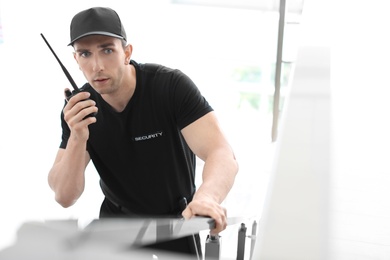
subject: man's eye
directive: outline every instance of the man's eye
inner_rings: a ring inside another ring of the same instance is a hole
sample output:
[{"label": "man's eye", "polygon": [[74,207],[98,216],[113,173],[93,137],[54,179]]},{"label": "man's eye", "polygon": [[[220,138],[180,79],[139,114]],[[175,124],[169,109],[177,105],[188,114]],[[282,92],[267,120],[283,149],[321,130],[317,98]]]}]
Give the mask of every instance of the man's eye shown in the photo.
[{"label": "man's eye", "polygon": [[82,57],[86,57],[90,56],[90,52],[81,52],[80,55]]},{"label": "man's eye", "polygon": [[113,50],[111,49],[104,49],[104,52],[107,54],[109,54],[113,52]]}]

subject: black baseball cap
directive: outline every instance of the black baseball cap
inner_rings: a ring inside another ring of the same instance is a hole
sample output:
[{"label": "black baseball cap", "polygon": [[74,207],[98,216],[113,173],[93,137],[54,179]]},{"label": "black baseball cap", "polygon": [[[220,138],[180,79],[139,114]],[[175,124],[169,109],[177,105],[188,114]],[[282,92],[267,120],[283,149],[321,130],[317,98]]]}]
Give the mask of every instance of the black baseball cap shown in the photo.
[{"label": "black baseball cap", "polygon": [[100,7],[95,7],[80,12],[74,16],[71,22],[70,29],[70,37],[71,41],[68,45],[73,45],[75,41],[83,37],[90,35],[104,35],[118,38],[126,40],[126,33],[124,28],[121,22],[120,18],[116,12],[110,8]]}]

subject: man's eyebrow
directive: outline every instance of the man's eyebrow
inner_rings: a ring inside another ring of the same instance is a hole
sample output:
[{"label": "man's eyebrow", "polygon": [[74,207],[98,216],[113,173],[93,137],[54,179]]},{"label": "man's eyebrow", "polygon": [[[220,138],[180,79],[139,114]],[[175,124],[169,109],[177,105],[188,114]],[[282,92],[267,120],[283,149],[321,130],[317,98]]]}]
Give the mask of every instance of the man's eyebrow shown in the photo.
[{"label": "man's eyebrow", "polygon": [[115,46],[115,44],[111,42],[109,43],[105,43],[97,46],[100,48],[105,48],[113,46]]},{"label": "man's eyebrow", "polygon": [[80,48],[81,49],[76,49],[75,52],[80,53],[88,52],[88,49]]},{"label": "man's eyebrow", "polygon": [[[115,44],[110,42],[111,43],[104,43],[100,45],[98,45],[98,49],[99,48],[103,49],[108,47],[115,46]],[[77,49],[74,51],[78,53],[89,52],[89,49],[83,48],[79,48],[81,49]]]}]

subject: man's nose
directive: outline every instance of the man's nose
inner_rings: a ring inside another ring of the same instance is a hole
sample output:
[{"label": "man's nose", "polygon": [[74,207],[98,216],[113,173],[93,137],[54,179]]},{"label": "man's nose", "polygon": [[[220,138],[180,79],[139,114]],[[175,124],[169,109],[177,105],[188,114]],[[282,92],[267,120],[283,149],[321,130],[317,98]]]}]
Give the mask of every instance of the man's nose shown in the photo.
[{"label": "man's nose", "polygon": [[97,72],[98,71],[102,71],[104,69],[102,59],[99,58],[97,54],[94,58],[93,63],[93,71]]}]

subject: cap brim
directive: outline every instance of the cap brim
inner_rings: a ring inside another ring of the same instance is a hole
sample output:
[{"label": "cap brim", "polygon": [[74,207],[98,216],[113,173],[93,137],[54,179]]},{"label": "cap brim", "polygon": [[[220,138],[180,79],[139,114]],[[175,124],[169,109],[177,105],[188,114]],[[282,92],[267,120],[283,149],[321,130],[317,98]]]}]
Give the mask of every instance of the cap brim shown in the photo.
[{"label": "cap brim", "polygon": [[68,46],[73,45],[75,41],[80,40],[78,39],[82,38],[86,36],[93,35],[101,35],[113,37],[121,39],[123,39],[125,38],[119,35],[107,32],[101,31],[92,31],[94,32],[90,32],[83,34],[72,40],[73,41],[69,43]]}]

